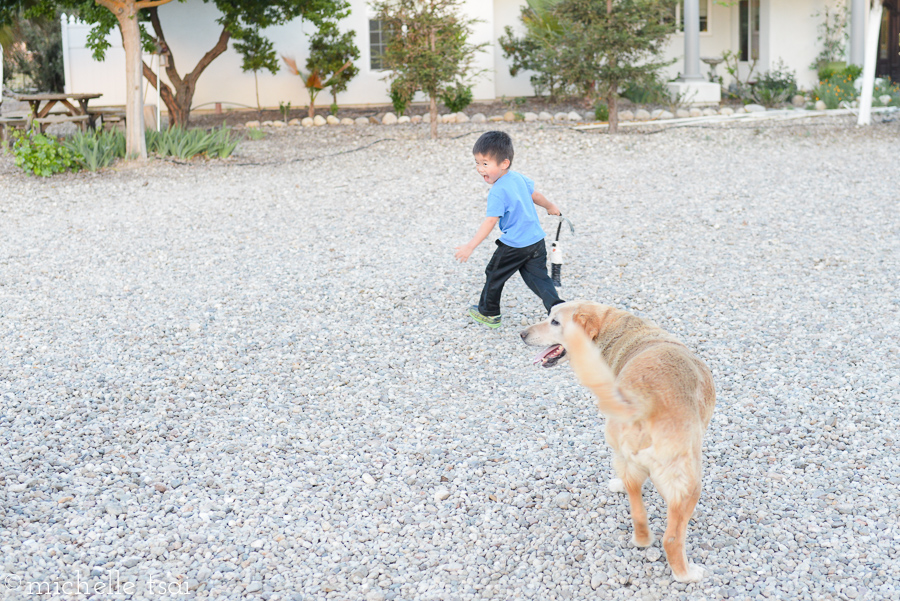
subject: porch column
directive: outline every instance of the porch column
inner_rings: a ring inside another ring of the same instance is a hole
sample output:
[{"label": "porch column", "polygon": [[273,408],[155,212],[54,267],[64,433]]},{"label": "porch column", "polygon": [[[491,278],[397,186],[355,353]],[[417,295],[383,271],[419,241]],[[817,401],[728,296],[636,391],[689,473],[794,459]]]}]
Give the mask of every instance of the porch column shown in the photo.
[{"label": "porch column", "polygon": [[866,9],[866,0],[851,0],[850,31],[850,41],[849,64],[862,65],[864,61],[864,49]]},{"label": "porch column", "polygon": [[703,78],[700,73],[699,46],[699,0],[684,0],[683,11],[684,33],[684,41],[685,45],[684,56],[684,70],[681,81],[702,81]]}]

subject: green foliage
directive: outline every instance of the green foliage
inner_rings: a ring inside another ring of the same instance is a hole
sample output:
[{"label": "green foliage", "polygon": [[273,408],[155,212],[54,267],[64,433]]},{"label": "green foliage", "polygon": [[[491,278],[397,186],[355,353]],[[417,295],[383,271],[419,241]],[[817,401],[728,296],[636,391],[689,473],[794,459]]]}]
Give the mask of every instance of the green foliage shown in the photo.
[{"label": "green foliage", "polygon": [[71,151],[82,168],[92,171],[107,167],[112,164],[115,160],[126,156],[126,145],[124,133],[117,131],[98,131],[88,132],[78,132],[69,138],[62,140],[61,144]]},{"label": "green foliage", "polygon": [[819,82],[819,85],[813,90],[812,95],[815,101],[822,100],[828,109],[834,109],[838,108],[842,102],[851,102],[857,98],[858,93],[854,85],[854,81],[850,75],[841,73],[832,76],[829,80]]},{"label": "green foliage", "polygon": [[62,92],[65,85],[60,22],[55,13],[48,15],[39,15],[25,16],[25,11],[20,11],[16,22],[9,27],[6,51],[3,55],[3,72],[5,81],[10,80],[18,74],[24,76],[28,86],[40,92]]},{"label": "green foliage", "polygon": [[454,87],[445,89],[440,96],[442,103],[453,113],[462,112],[473,100],[473,95],[472,88],[462,83],[457,83]]},{"label": "green foliage", "polygon": [[[461,0],[378,0],[373,6],[385,29],[393,33],[388,39],[383,56],[383,65],[388,71],[387,79],[393,87],[394,80],[401,80],[402,98],[412,98],[409,92],[422,91],[432,101],[432,111],[437,100],[449,89],[461,84],[466,84],[477,74],[473,71],[475,54],[486,44],[476,45],[469,42],[476,20],[466,18],[460,11]],[[432,137],[436,136],[437,119],[432,119]]]},{"label": "green foliage", "polygon": [[338,114],[339,110],[339,105],[335,102],[334,102],[329,106],[329,111],[331,115],[335,116]]},{"label": "green foliage", "polygon": [[412,100],[416,90],[414,85],[400,78],[397,78],[391,81],[389,89],[389,95],[393,108],[399,117],[404,114],[409,104]]},{"label": "green foliage", "polygon": [[522,37],[517,37],[510,26],[505,26],[504,33],[499,40],[505,58],[511,59],[510,74],[516,76],[521,69],[533,71],[530,80],[535,93],[540,96],[547,93],[552,102],[568,92],[565,82],[560,75],[561,51],[560,40],[564,33],[556,14],[552,10],[556,0],[529,0],[526,6],[521,7],[520,18],[526,29],[526,34]]},{"label": "green foliage", "polygon": [[891,82],[890,78],[884,77],[876,81],[874,89],[874,100],[881,104],[880,98],[885,95],[890,96],[890,100],[882,106],[900,106],[900,84],[895,84]]},{"label": "green foliage", "polygon": [[259,140],[265,137],[265,132],[258,128],[249,128],[245,131],[247,132],[247,137],[251,140]]},{"label": "green foliage", "polygon": [[[335,21],[326,19],[320,26],[309,42],[309,56],[306,62],[306,69],[311,72],[318,72],[323,79],[327,80],[325,87],[329,88],[335,104],[337,95],[346,90],[349,83],[359,72],[359,68],[352,63],[360,59],[360,52],[354,43],[355,31],[349,31],[341,33]],[[349,66],[343,67],[349,62]]]},{"label": "green foliage", "polygon": [[290,101],[286,102],[279,101],[279,110],[285,123],[288,121],[289,113],[290,113],[291,105]]},{"label": "green foliage", "polygon": [[771,107],[781,104],[789,100],[796,93],[798,89],[794,72],[789,70],[780,59],[774,69],[767,72],[761,77],[752,88],[752,99],[764,106]]},{"label": "green foliage", "polygon": [[77,172],[79,165],[76,154],[53,138],[41,134],[36,131],[30,132],[16,132],[12,134],[14,139],[13,150],[15,165],[21,168],[29,175],[38,175],[44,177],[71,170]]},{"label": "green foliage", "polygon": [[616,0],[608,13],[606,0],[545,0],[522,9],[520,17],[526,29],[524,37],[516,38],[509,27],[500,41],[505,56],[513,60],[512,75],[524,68],[539,73],[531,80],[537,91],[549,91],[551,97],[572,93],[594,100],[630,83],[645,82],[662,67],[672,62],[660,59],[669,35],[674,31],[673,25],[660,18],[669,4],[668,0]]},{"label": "green foliage", "polygon": [[270,40],[262,37],[255,30],[247,33],[243,39],[235,42],[234,47],[242,56],[242,68],[244,72],[250,71],[254,73],[255,88],[258,111],[261,111],[259,98],[258,71],[265,69],[273,74],[277,73],[279,66],[273,44]]},{"label": "green foliage", "polygon": [[200,129],[193,129],[187,130],[180,127],[176,127],[160,132],[149,130],[146,133],[148,152],[164,157],[171,156],[187,160],[199,155],[205,155],[210,158],[226,158],[231,155],[239,140],[238,136],[233,134],[232,130],[225,127],[208,131]]},{"label": "green foliage", "polygon": [[609,118],[609,109],[606,103],[598,102],[594,108],[594,115],[596,120],[606,122]]},{"label": "green foliage", "polygon": [[668,89],[665,83],[654,73],[636,81],[630,82],[626,85],[624,90],[621,95],[636,104],[668,104],[672,100]]}]

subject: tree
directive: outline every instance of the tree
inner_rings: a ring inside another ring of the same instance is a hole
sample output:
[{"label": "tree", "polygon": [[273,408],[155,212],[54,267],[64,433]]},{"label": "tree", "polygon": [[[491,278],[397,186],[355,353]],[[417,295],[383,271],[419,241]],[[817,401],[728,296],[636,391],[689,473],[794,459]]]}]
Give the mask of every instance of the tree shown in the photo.
[{"label": "tree", "polygon": [[[337,94],[346,90],[349,82],[359,73],[359,69],[352,63],[360,58],[360,52],[354,43],[355,31],[349,31],[341,33],[335,21],[328,20],[322,22],[317,31],[311,38],[309,44],[309,56],[306,62],[306,66],[309,71],[318,71],[325,74],[331,74],[329,87],[334,104],[337,104]],[[342,69],[349,61],[350,65]]]},{"label": "tree", "polygon": [[429,109],[432,139],[437,139],[437,99],[448,89],[467,82],[477,74],[472,72],[475,55],[487,44],[475,45],[468,42],[477,19],[465,19],[459,12],[460,0],[381,0],[373,5],[377,15],[385,29],[390,32],[383,56],[383,65],[391,71],[387,77],[392,93],[399,89],[406,93],[421,91],[429,98]]},{"label": "tree", "polygon": [[22,15],[15,23],[4,28],[0,35],[0,41],[8,48],[3,57],[9,72],[6,77],[11,77],[15,74],[21,74],[40,92],[62,92],[64,87],[64,74],[60,23],[57,15],[43,15],[27,18]]},{"label": "tree", "polygon": [[281,56],[291,73],[300,76],[307,91],[310,99],[308,110],[308,114],[309,118],[313,118],[315,114],[315,101],[318,94],[324,89],[334,84],[335,80],[347,69],[352,65],[349,61],[344,64],[335,73],[325,73],[321,72],[317,69],[312,70],[309,74],[304,74],[297,65],[295,60],[291,57]]},{"label": "tree", "polygon": [[257,106],[258,112],[261,113],[258,86],[258,71],[265,69],[274,74],[278,71],[279,67],[272,42],[259,36],[257,32],[252,32],[247,36],[234,44],[235,49],[242,55],[242,71],[253,71],[254,75]]},{"label": "tree", "polygon": [[[552,38],[556,48],[558,62],[551,64],[536,59],[530,64],[533,69],[553,69],[565,87],[580,94],[585,100],[592,103],[605,96],[609,109],[609,133],[616,133],[618,122],[617,100],[619,88],[628,83],[640,83],[654,76],[658,70],[672,62],[660,58],[668,38],[674,31],[674,24],[664,16],[670,14],[671,0],[551,0],[544,9],[557,19],[558,27]],[[511,39],[524,48],[540,48],[548,42],[527,23],[524,40]]]},{"label": "tree", "polygon": [[527,0],[527,4],[521,8],[520,18],[528,34],[520,38],[516,37],[511,27],[506,25],[504,34],[499,40],[504,57],[512,61],[509,69],[511,76],[516,76],[520,70],[532,71],[530,80],[536,94],[543,95],[544,91],[548,92],[551,101],[556,101],[558,96],[566,94],[566,85],[560,76],[560,39],[564,33],[557,17],[553,10],[554,0]]}]

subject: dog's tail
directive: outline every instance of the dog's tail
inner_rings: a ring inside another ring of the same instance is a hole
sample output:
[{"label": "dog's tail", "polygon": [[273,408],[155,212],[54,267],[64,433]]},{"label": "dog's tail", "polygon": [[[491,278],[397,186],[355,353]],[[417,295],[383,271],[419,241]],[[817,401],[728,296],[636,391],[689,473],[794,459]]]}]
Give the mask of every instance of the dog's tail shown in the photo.
[{"label": "dog's tail", "polygon": [[605,416],[624,421],[632,421],[641,417],[646,408],[638,399],[630,398],[617,386],[614,373],[603,358],[599,348],[581,327],[568,328],[565,334],[565,345],[570,363],[581,384],[593,392],[596,398],[598,410]]}]

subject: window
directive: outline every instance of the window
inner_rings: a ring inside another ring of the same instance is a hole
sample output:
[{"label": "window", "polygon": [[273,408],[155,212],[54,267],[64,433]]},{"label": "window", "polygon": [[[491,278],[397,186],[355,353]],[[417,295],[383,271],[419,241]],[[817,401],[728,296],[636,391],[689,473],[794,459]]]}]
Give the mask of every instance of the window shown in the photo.
[{"label": "window", "polygon": [[[677,31],[684,33],[683,10],[683,3],[679,2],[670,8],[670,13],[664,19],[665,22],[677,24]],[[699,0],[699,31],[702,33],[709,33],[709,18],[710,0]]]},{"label": "window", "polygon": [[372,71],[384,70],[383,59],[382,59],[388,39],[388,30],[384,28],[381,20],[369,19],[370,49],[370,67]]},{"label": "window", "polygon": [[760,0],[741,0],[739,6],[740,28],[740,60],[745,62],[759,60],[759,54],[760,6]]}]

